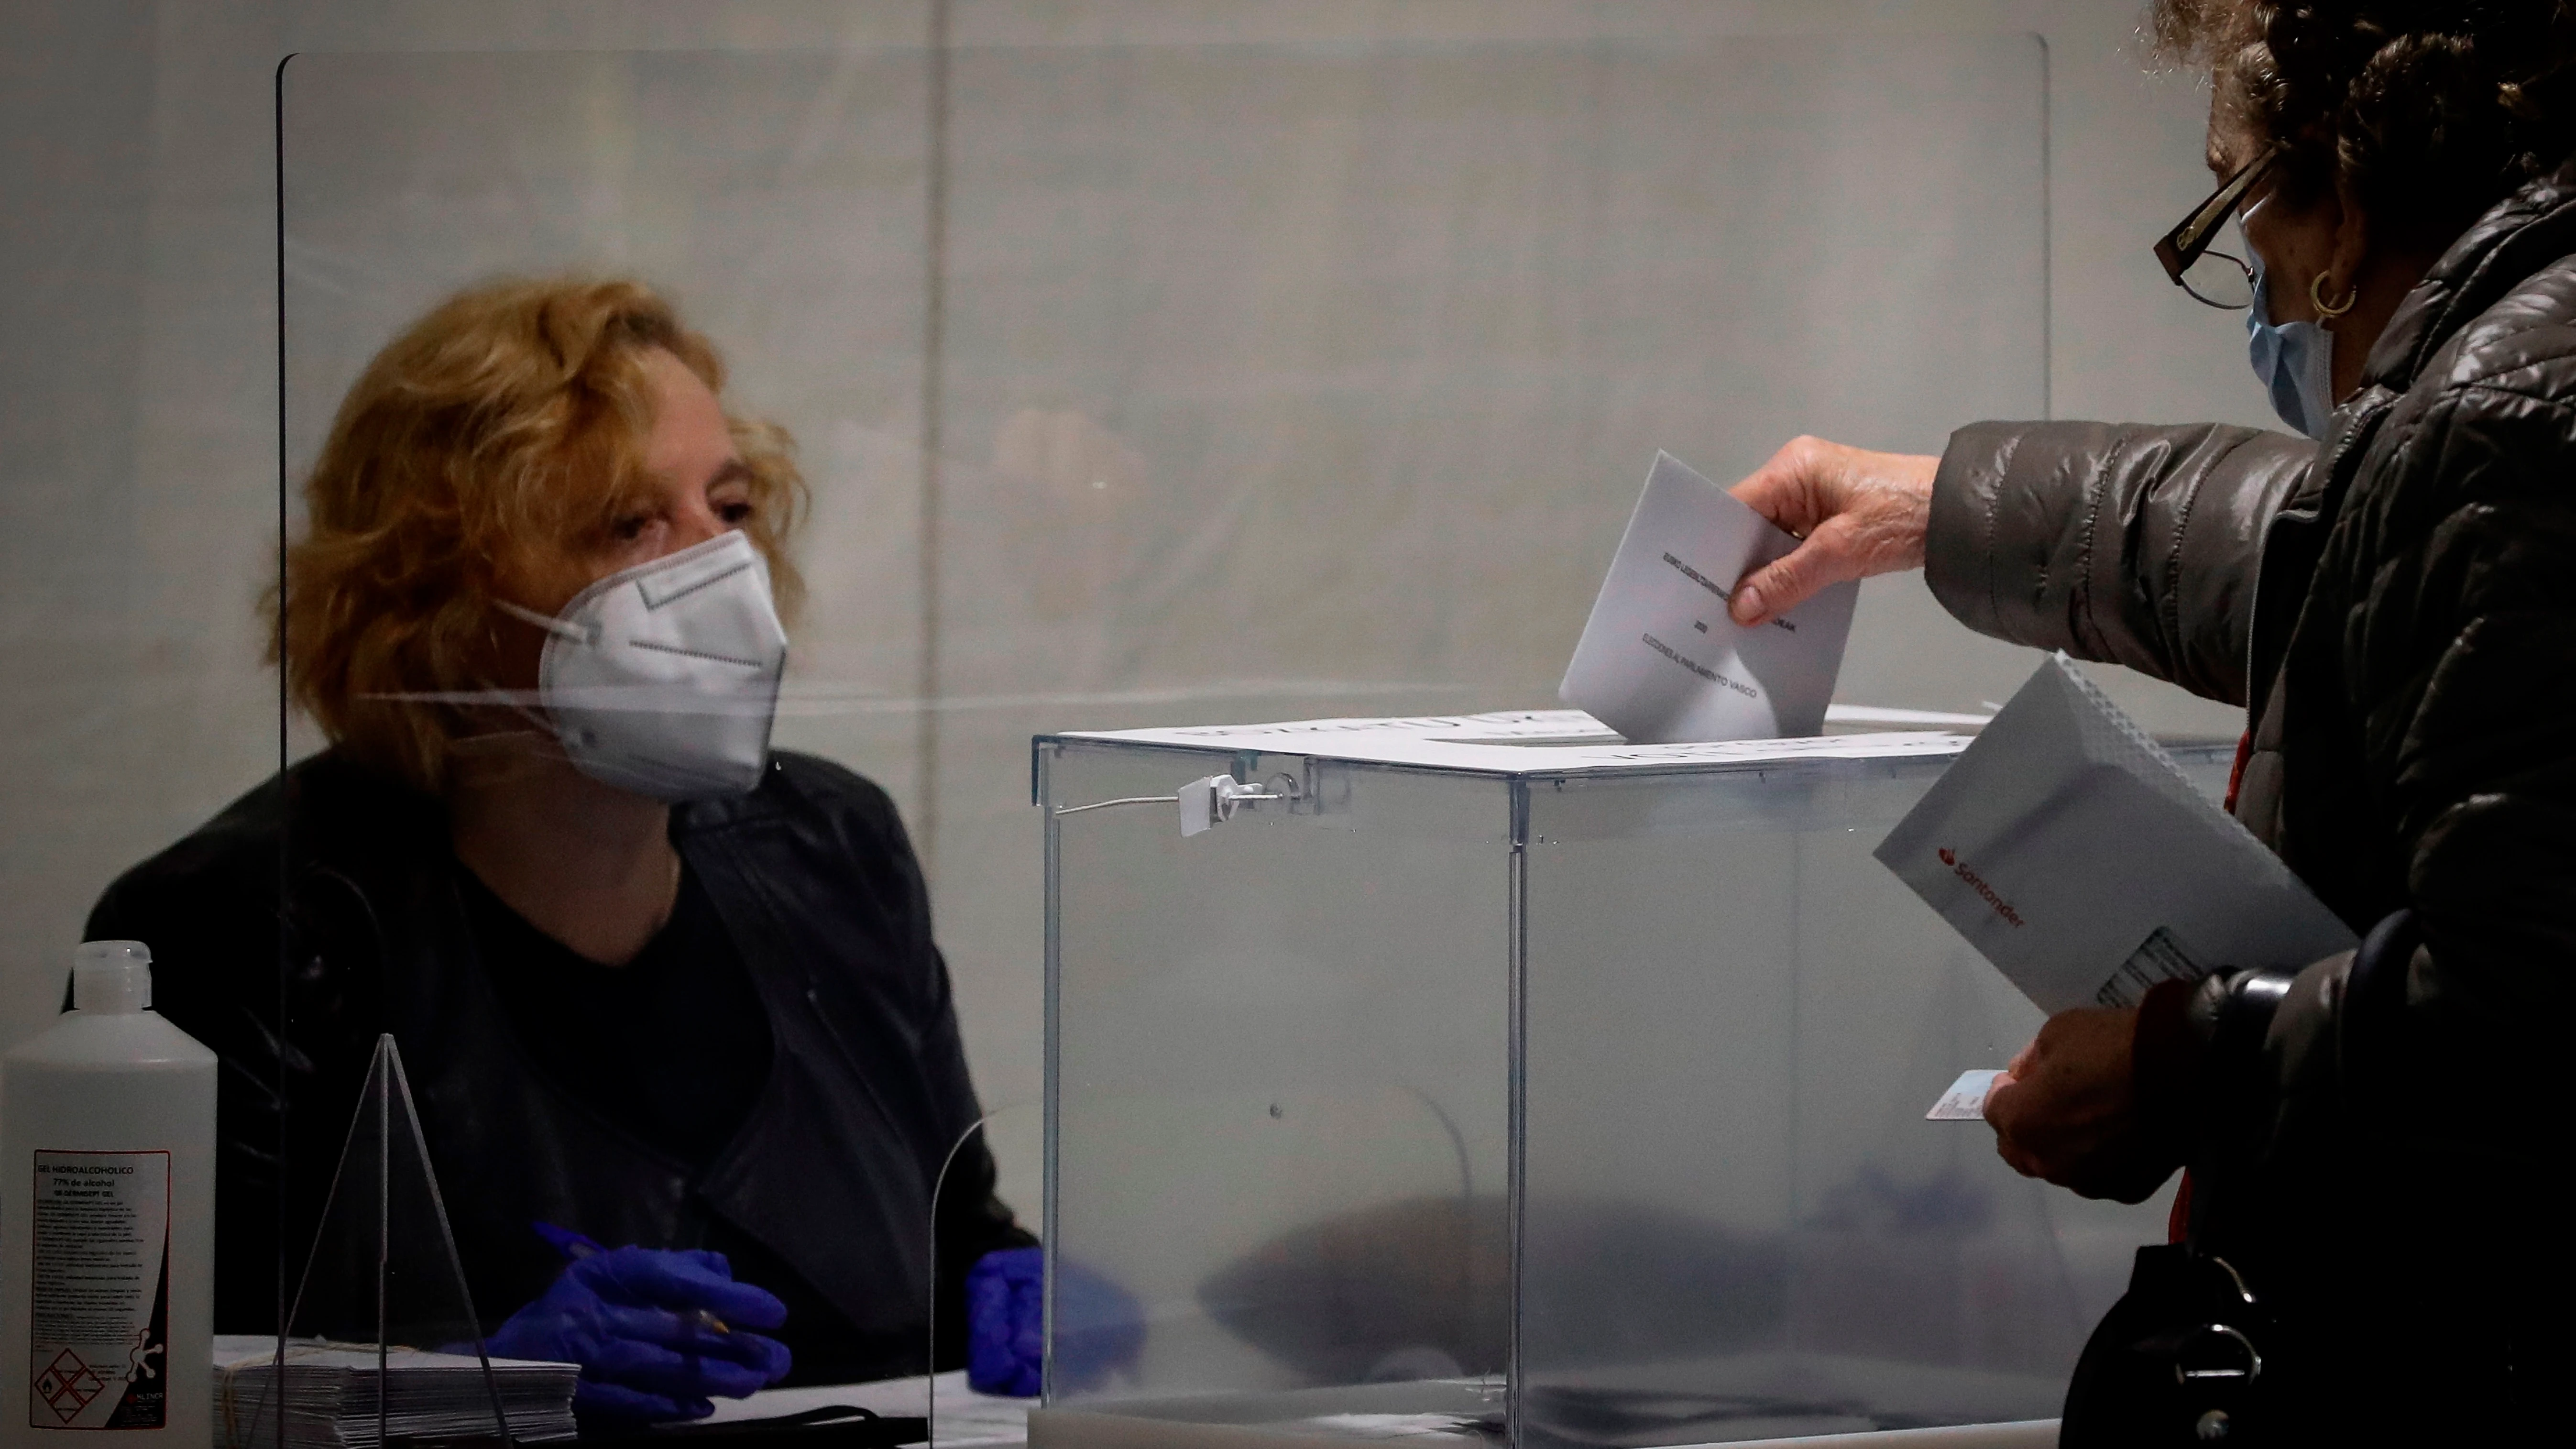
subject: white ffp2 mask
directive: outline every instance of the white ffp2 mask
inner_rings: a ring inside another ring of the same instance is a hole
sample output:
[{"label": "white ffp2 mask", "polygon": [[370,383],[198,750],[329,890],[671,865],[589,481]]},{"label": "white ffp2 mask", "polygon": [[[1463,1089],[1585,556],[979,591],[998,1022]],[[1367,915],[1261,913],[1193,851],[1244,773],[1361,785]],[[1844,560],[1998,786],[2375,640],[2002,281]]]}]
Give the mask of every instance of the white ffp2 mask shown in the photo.
[{"label": "white ffp2 mask", "polygon": [[745,534],[731,532],[602,579],[580,592],[553,618],[501,600],[499,608],[548,632],[539,669],[539,697],[564,752],[579,770],[607,784],[670,802],[737,795],[755,788],[765,767],[786,648],[763,559]]}]

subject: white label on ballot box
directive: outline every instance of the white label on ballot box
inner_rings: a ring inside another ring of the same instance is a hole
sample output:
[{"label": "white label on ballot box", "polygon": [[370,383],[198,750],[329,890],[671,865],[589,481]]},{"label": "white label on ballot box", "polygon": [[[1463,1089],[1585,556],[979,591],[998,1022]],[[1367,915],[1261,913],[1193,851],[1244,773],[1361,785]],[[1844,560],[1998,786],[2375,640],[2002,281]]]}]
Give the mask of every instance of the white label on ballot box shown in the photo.
[{"label": "white label on ballot box", "polygon": [[1829,586],[1798,607],[1750,629],[1736,625],[1727,613],[1728,596],[1745,572],[1791,552],[1797,540],[1668,454],[1659,453],[1560,687],[1560,699],[1588,712],[1634,743],[1667,743],[1811,736],[1821,732],[1858,595],[1856,582]]},{"label": "white label on ballot box", "polygon": [[2350,930],[2242,825],[2197,790],[2172,760],[2061,654],[2047,660],[1880,845],[1875,854],[2043,1010],[2132,1005],[2162,979],[2194,979],[2217,968],[2295,969],[2357,944]]}]

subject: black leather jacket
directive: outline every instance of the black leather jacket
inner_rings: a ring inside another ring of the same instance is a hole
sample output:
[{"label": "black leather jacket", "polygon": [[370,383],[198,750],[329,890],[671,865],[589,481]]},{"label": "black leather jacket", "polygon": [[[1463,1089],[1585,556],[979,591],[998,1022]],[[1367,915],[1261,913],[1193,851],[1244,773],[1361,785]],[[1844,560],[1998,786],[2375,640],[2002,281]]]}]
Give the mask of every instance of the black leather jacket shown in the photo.
[{"label": "black leather jacket", "polygon": [[[927,1346],[933,1180],[978,1113],[920,873],[890,799],[872,783],[821,759],[781,753],[751,795],[676,807],[672,839],[712,900],[765,1007],[774,1041],[772,1075],[735,1139],[697,1176],[553,1087],[519,1045],[475,956],[440,807],[333,752],[295,765],[111,886],[90,916],[89,938],[140,938],[155,952],[155,1008],[220,1054],[217,1329],[267,1333],[278,1323],[281,1222],[287,1289],[302,1268],[379,1032],[397,1040],[475,1303],[486,1331],[544,1289],[562,1265],[528,1228],[532,1219],[568,1225],[608,1243],[696,1247],[715,1217],[779,1257],[850,1320],[860,1343],[838,1372],[854,1379],[920,1371]],[[994,1165],[977,1137],[950,1166],[938,1226],[941,1365],[962,1361],[962,1276],[983,1252],[1032,1242],[993,1194]]]},{"label": "black leather jacket", "polygon": [[[2236,427],[1988,422],[1958,432],[1943,456],[1932,505],[1926,572],[1937,598],[1970,626],[2007,639],[2133,667],[2250,710],[2250,749],[2236,813],[2359,933],[2402,910],[2412,912],[2400,1023],[2368,1043],[2348,1033],[2349,952],[2301,971],[2260,1042],[2259,1091],[2228,1108],[2257,1139],[2261,1169],[2224,1234],[2289,1293],[2353,1324],[2387,1326],[2386,1304],[2435,1303],[2469,1283],[2542,1302],[2567,1269],[2553,1179],[2570,1132],[2558,1040],[2576,1000],[2576,165],[2503,200],[2458,239],[2398,309],[2322,443]],[[2492,1297],[2445,1318],[2441,1334],[2389,1328],[2390,1382],[2438,1383],[2429,1353],[2497,1327]],[[2397,1280],[2412,1270],[2425,1278],[2413,1300]]]}]

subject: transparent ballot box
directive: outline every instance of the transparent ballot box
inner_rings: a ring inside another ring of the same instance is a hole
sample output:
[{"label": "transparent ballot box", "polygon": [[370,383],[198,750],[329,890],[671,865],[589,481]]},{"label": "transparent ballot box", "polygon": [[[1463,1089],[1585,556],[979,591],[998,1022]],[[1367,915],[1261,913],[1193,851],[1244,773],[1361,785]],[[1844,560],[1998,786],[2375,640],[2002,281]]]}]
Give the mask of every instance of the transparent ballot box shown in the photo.
[{"label": "transparent ballot box", "polygon": [[[1849,734],[1799,741],[1629,747],[1579,713],[1540,713],[1055,735],[1035,741],[1035,793],[1046,809],[1050,1333],[1046,1406],[1031,1419],[1037,1445],[1226,1444],[1425,1436],[1532,1446],[1692,1444],[1970,1426],[1946,1443],[2046,1443],[2082,1339],[2124,1285],[2134,1247],[2161,1238],[2163,1206],[2092,1203],[2012,1173],[1983,1124],[1926,1121],[1926,1109],[1962,1069],[2003,1065],[2041,1016],[1870,854],[1967,741],[1960,733]],[[2213,793],[2225,775],[2223,750],[2176,750]]]}]

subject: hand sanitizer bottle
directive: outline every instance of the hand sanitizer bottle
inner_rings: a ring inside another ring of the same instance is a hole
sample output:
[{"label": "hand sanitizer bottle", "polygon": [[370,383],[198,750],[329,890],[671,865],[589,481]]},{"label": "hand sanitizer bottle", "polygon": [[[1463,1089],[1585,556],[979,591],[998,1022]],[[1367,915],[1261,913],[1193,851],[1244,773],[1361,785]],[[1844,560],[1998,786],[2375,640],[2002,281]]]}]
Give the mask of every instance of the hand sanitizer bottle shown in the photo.
[{"label": "hand sanitizer bottle", "polygon": [[150,1009],[150,953],[140,942],[103,940],[78,947],[71,1012],[0,1059],[0,1447],[203,1449],[211,1442],[211,1338],[217,1057]]}]

